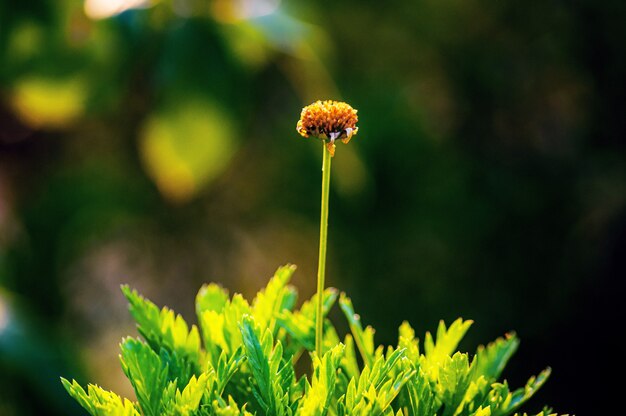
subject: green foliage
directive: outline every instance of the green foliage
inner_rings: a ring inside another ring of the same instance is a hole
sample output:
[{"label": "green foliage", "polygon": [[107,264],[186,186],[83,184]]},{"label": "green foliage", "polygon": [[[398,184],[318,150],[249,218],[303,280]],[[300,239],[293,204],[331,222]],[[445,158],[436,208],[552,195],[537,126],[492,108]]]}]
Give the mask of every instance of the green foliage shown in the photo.
[{"label": "green foliage", "polygon": [[[422,353],[412,327],[405,321],[400,327],[397,347],[374,346],[374,328],[368,326],[364,329],[350,299],[343,294],[339,295],[339,303],[351,330],[341,343],[332,323],[326,318],[324,353],[321,357],[314,352],[315,298],[305,302],[296,310],[296,290],[288,284],[296,267],[280,267],[268,284],[250,304],[239,294],[230,297],[224,289],[214,284],[203,286],[195,299],[200,331],[168,308],[160,309],[127,287],[122,288],[143,339],[126,338],[121,344],[121,364],[135,391],[136,403],[90,384],[86,391],[75,381],[61,380],[68,393],[91,415],[175,415],[188,416],[221,415],[321,416],[332,415],[498,416],[513,415],[546,381],[550,373],[549,369],[530,379],[524,387],[512,391],[506,381],[498,381],[502,371],[520,343],[514,333],[485,346],[480,346],[474,355],[456,351],[457,346],[473,322],[458,319],[448,327],[441,321],[434,338],[429,332],[425,335]],[[296,377],[295,366],[304,351],[310,353],[313,369],[311,376]],[[324,314],[328,313],[338,298],[336,289],[327,289],[324,293]],[[549,408],[536,415],[548,416]]]},{"label": "green foliage", "polygon": [[71,396],[92,415],[107,416],[111,415],[130,416],[140,415],[139,411],[137,410],[138,406],[127,399],[121,399],[117,394],[104,390],[98,386],[92,384],[88,385],[87,392],[75,381],[71,383],[65,379],[62,380],[63,385]]}]

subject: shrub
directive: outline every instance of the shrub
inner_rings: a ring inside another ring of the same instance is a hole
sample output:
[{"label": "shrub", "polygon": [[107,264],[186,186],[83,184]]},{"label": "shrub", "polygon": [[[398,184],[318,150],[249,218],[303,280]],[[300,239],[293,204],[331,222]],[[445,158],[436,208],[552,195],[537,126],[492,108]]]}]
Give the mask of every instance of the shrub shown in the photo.
[{"label": "shrub", "polygon": [[[323,295],[324,317],[337,300],[349,323],[350,331],[341,341],[333,324],[326,317],[324,321],[323,356],[315,354],[315,315],[316,295],[296,310],[297,291],[288,283],[296,267],[286,266],[278,269],[267,285],[250,304],[239,294],[229,297],[227,291],[215,284],[203,285],[196,298],[196,308],[199,327],[188,325],[182,317],[166,307],[161,309],[126,286],[122,287],[142,338],[127,338],[122,341],[120,358],[123,370],[135,390],[137,401],[133,402],[91,383],[85,391],[76,381],[61,380],[67,390],[91,415],[314,415],[512,415],[544,384],[550,373],[550,369],[530,378],[524,387],[511,391],[506,381],[498,381],[503,370],[520,343],[514,333],[478,348],[475,355],[454,351],[473,321],[458,319],[448,327],[441,321],[434,337],[427,333],[421,347],[409,323],[400,325],[397,346],[375,346],[373,327],[363,328],[349,298],[328,287]],[[313,374],[296,376],[295,366],[305,353],[311,354]],[[545,409],[538,415],[549,415],[549,410]]]}]

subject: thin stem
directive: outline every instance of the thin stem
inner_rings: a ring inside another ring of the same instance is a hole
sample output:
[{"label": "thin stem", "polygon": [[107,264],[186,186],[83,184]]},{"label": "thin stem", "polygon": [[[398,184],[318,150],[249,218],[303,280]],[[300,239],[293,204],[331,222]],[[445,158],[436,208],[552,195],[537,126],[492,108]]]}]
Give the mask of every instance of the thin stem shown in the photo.
[{"label": "thin stem", "polygon": [[330,182],[331,160],[331,154],[325,142],[323,148],[322,183],[321,206],[320,233],[319,258],[318,264],[317,287],[317,304],[315,349],[317,354],[320,359],[322,355],[323,335],[323,296],[325,280],[325,274],[327,243],[328,213],[329,192]]}]

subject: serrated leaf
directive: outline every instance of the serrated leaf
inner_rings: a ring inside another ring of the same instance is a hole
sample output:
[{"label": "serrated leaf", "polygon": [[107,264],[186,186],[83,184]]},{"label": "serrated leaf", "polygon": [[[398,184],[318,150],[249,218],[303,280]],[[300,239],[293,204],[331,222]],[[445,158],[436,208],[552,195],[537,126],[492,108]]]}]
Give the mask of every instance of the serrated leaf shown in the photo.
[{"label": "serrated leaf", "polygon": [[198,366],[186,357],[180,355],[176,352],[170,352],[169,350],[162,348],[159,353],[159,357],[163,365],[167,366],[168,370],[168,380],[176,380],[177,388],[184,388],[192,376],[199,374]]},{"label": "serrated leaf", "polygon": [[435,383],[418,367],[416,370],[416,375],[407,381],[404,392],[404,406],[408,414],[416,416],[430,416],[434,414],[440,406],[440,401],[438,401],[435,389],[436,389]]},{"label": "serrated leaf", "polygon": [[189,416],[199,408],[200,402],[205,392],[207,382],[209,378],[209,374],[203,373],[197,379],[194,375],[189,381],[189,382],[182,392],[180,390],[176,391],[176,395],[172,410],[172,414],[178,416]]},{"label": "serrated leaf", "polygon": [[263,330],[269,328],[275,335],[276,323],[275,317],[285,310],[291,310],[295,303],[297,297],[294,289],[287,286],[288,283],[296,269],[295,265],[288,265],[279,268],[269,282],[265,289],[258,293],[252,304],[252,313],[257,323]]},{"label": "serrated leaf", "polygon": [[482,375],[490,382],[497,380],[511,357],[515,352],[519,345],[519,341],[514,333],[509,333],[503,338],[499,338],[495,341],[486,346],[488,347],[480,346],[477,351],[474,378],[475,380]]},{"label": "serrated leaf", "polygon": [[123,399],[115,393],[105,390],[98,386],[91,384],[87,386],[87,393],[74,379],[71,384],[68,380],[61,378],[62,384],[71,396],[86,410],[93,416],[141,416],[133,403],[127,399]]},{"label": "serrated leaf", "polygon": [[245,315],[251,315],[252,311],[250,306],[246,300],[240,294],[236,294],[224,305],[223,316],[223,327],[224,350],[230,355],[242,345],[242,334],[240,329],[240,325]]},{"label": "serrated leaf", "polygon": [[217,388],[217,394],[221,395],[224,389],[233,376],[238,370],[245,357],[243,350],[243,344],[232,355],[228,356],[224,351],[220,356],[216,370]]},{"label": "serrated leaf", "polygon": [[[543,412],[538,413],[535,415],[533,416],[558,416],[558,414],[557,413],[553,413],[551,409],[547,408],[542,411]],[[529,414],[527,413],[515,413],[514,416],[529,416]],[[562,415],[565,416],[570,416],[568,415]]]},{"label": "serrated leaf", "polygon": [[420,364],[424,370],[424,372],[430,376],[432,380],[437,380],[441,364],[452,355],[461,340],[473,322],[472,320],[464,321],[460,318],[455,321],[447,329],[444,322],[440,321],[437,331],[436,341],[434,341],[432,335],[427,331],[424,342],[424,354],[420,358]]},{"label": "serrated leaf", "polygon": [[123,370],[130,381],[135,391],[140,406],[144,414],[148,416],[159,416],[162,410],[161,403],[162,394],[168,383],[168,366],[163,364],[159,356],[146,344],[138,340],[127,338],[121,345],[122,353],[120,358]]},{"label": "serrated leaf", "polygon": [[482,408],[484,407],[479,407],[475,412],[470,415],[475,416],[491,416],[491,411],[490,407]]},{"label": "serrated leaf", "polygon": [[355,313],[353,308],[351,299],[346,296],[345,293],[341,293],[339,303],[342,310],[347,319],[356,344],[363,358],[365,365],[372,366],[374,362],[374,330],[370,325],[363,330],[360,320],[360,316]]},{"label": "serrated leaf", "polygon": [[354,378],[349,382],[344,406],[346,414],[368,415],[373,414],[393,414],[393,410],[390,406],[407,383],[415,377],[416,373],[404,355],[404,350],[391,350],[387,360],[382,354],[378,355],[371,369],[366,365],[356,383]]},{"label": "serrated leaf", "polygon": [[358,379],[360,375],[360,372],[355,350],[353,338],[350,334],[346,334],[344,342],[345,347],[343,356],[341,362],[342,367],[345,371],[348,377],[351,378]]},{"label": "serrated leaf", "polygon": [[252,416],[252,414],[245,409],[245,405],[240,409],[238,405],[232,397],[233,396],[229,396],[227,402],[217,400],[213,401],[212,408],[213,412],[208,414],[219,416]]},{"label": "serrated leaf", "polygon": [[161,397],[161,413],[165,416],[172,416],[175,412],[174,404],[175,406],[176,395],[179,390],[177,380],[170,380],[167,385],[163,391]]},{"label": "serrated leaf", "polygon": [[[317,295],[314,295],[311,299],[304,302],[300,310],[292,312],[286,309],[276,317],[278,323],[292,338],[295,342],[289,344],[289,350],[291,354],[299,356],[303,349],[310,351],[315,350],[315,331]],[[338,296],[337,290],[333,288],[328,288],[324,291],[322,315],[325,317],[334,304]],[[333,342],[333,328],[326,319],[325,325],[324,344],[324,352],[336,345],[338,340],[335,336],[337,342]]]},{"label": "serrated leaf", "polygon": [[[459,416],[469,416],[480,410],[485,412],[485,409],[481,410],[481,403],[483,403],[490,383],[488,381],[482,374],[478,377],[471,381],[467,389],[459,410],[456,411]],[[475,377],[476,372],[475,368],[471,369],[472,377]],[[475,361],[471,366],[475,367]]]},{"label": "serrated leaf", "polygon": [[534,376],[529,379],[525,386],[509,393],[507,384],[497,385],[494,388],[495,393],[490,395],[489,401],[492,403],[494,402],[498,404],[492,407],[492,416],[503,416],[512,414],[519,409],[521,405],[532,397],[536,392],[547,380],[551,373],[551,369],[547,368],[534,378]]},{"label": "serrated leaf", "polygon": [[470,382],[470,368],[468,355],[457,352],[451,357],[446,357],[438,373],[438,389],[441,400],[444,406],[443,416],[450,416],[455,414],[459,406],[462,402]]},{"label": "serrated leaf", "polygon": [[306,393],[302,399],[302,403],[299,414],[301,416],[324,416],[328,413],[334,393],[336,383],[338,366],[344,349],[344,345],[340,344],[324,354],[320,360],[314,352],[312,355],[314,369],[311,388]]},{"label": "serrated leaf", "polygon": [[173,311],[165,307],[160,310],[153,303],[139,295],[135,290],[130,290],[129,286],[122,286],[122,290],[130,304],[129,308],[138,325],[138,330],[155,351],[165,348],[189,359],[197,370],[199,369],[200,347],[200,336],[196,326],[192,325],[191,330],[181,315],[175,315]]},{"label": "serrated leaf", "polygon": [[415,332],[407,321],[403,321],[403,322],[399,328],[398,348],[402,348],[406,350],[405,353],[406,357],[413,363],[417,363],[419,358],[419,345],[418,341],[415,337]]},{"label": "serrated leaf", "polygon": [[230,347],[225,338],[224,318],[224,314],[211,310],[204,310],[199,316],[199,324],[201,329],[203,342],[210,361],[215,367],[222,351],[229,351]]},{"label": "serrated leaf", "polygon": [[246,353],[247,360],[258,388],[258,395],[257,399],[262,410],[267,413],[271,409],[275,408],[275,396],[272,387],[270,371],[269,358],[265,353],[258,336],[253,319],[248,316],[244,316],[241,326],[241,331],[243,339],[243,343]]},{"label": "serrated leaf", "polygon": [[198,317],[200,317],[204,311],[213,311],[218,313],[222,312],[225,305],[228,299],[228,292],[220,285],[213,283],[202,285],[196,297],[196,312]]},{"label": "serrated leaf", "polygon": [[248,364],[251,370],[254,381],[252,392],[264,414],[280,416],[289,413],[288,401],[289,397],[285,388],[285,384],[293,379],[293,368],[284,366],[291,366],[290,360],[283,360],[281,343],[277,342],[273,348],[273,338],[269,328],[265,330],[263,337],[259,340],[260,328],[255,322],[253,317],[247,315],[242,318],[241,331]]}]

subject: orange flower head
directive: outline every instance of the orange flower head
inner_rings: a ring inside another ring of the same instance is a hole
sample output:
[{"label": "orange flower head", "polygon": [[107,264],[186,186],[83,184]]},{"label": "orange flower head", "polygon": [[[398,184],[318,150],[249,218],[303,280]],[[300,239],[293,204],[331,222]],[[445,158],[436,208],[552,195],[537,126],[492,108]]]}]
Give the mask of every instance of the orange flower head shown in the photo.
[{"label": "orange flower head", "polygon": [[301,116],[296,128],[299,134],[306,138],[313,136],[320,138],[327,142],[328,149],[332,155],[334,155],[335,145],[335,140],[341,139],[343,143],[348,143],[352,137],[357,134],[358,130],[356,123],[358,122],[357,111],[348,104],[344,102],[330,100],[322,101],[318,100],[302,109]]}]

